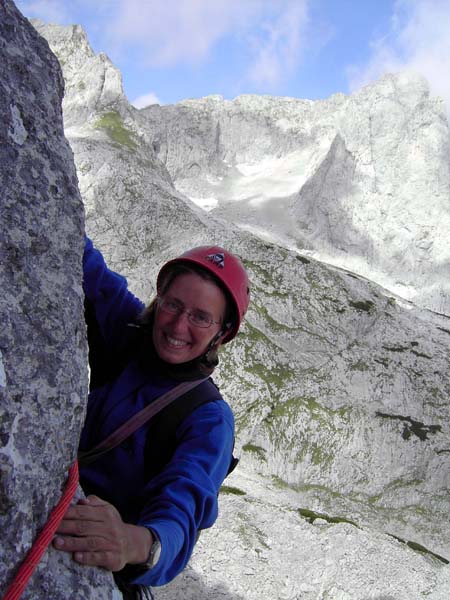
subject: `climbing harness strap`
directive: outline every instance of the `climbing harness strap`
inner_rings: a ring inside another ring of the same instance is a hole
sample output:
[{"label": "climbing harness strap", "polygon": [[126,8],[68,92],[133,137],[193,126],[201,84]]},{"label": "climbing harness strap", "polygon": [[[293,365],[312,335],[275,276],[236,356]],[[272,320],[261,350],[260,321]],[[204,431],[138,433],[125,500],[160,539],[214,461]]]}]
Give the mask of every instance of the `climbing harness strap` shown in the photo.
[{"label": "climbing harness strap", "polygon": [[198,380],[182,382],[158,398],[153,402],[134,415],[122,425],[114,431],[106,438],[92,449],[84,452],[80,452],[78,458],[81,467],[96,461],[101,456],[118,445],[159,412],[179,397],[206,381],[207,378]]}]

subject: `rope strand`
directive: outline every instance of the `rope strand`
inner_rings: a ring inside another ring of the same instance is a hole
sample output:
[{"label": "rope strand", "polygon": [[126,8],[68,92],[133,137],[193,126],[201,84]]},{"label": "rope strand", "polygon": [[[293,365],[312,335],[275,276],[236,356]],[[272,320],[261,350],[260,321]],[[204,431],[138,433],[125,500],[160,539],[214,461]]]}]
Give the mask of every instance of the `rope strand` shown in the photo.
[{"label": "rope strand", "polygon": [[76,462],[71,466],[66,487],[60,500],[51,513],[47,522],[30,549],[3,597],[3,600],[19,600],[40,560],[48,547],[74,496],[78,486],[79,475],[78,468],[78,462]]}]

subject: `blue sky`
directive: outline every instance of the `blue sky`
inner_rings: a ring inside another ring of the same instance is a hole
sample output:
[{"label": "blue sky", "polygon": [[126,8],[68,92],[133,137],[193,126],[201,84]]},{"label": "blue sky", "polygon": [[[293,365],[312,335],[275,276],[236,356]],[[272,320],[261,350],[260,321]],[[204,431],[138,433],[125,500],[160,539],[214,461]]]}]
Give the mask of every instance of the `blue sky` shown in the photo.
[{"label": "blue sky", "polygon": [[170,103],[217,93],[229,99],[244,93],[270,94],[312,99],[325,98],[336,92],[348,93],[388,72],[411,69],[426,75],[433,92],[445,98],[450,107],[450,0],[22,0],[15,2],[25,16],[63,24],[82,24],[95,52],[104,51],[122,72],[126,96],[138,107],[153,102]]}]

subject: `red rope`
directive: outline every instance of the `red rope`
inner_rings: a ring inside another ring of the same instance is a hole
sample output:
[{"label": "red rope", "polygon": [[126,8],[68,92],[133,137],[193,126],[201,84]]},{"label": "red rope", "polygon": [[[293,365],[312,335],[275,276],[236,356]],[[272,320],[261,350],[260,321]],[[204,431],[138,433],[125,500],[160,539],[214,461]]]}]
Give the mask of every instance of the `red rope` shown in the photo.
[{"label": "red rope", "polygon": [[69,471],[69,475],[67,484],[62,496],[56,507],[53,509],[47,522],[35,541],[18,570],[14,579],[6,591],[3,600],[18,600],[26,587],[30,578],[50,543],[77,489],[79,476],[78,469],[78,463],[76,460]]}]

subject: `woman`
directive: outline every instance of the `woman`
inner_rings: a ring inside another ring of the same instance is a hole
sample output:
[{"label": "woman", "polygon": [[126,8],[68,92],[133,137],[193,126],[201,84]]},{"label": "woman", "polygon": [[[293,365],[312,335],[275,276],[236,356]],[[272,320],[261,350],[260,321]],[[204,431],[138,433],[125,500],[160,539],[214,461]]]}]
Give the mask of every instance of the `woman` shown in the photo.
[{"label": "woman", "polygon": [[[128,584],[149,586],[166,584],[187,565],[200,529],[212,526],[217,517],[217,498],[219,489],[230,467],[234,437],[234,422],[231,410],[211,381],[206,380],[191,391],[174,402],[181,411],[172,442],[164,435],[169,407],[138,429],[122,443],[80,468],[81,485],[88,497],[69,509],[62,522],[54,542],[56,548],[73,553],[74,560],[82,564],[99,566],[113,571],[122,589]],[[132,416],[183,381],[199,381],[209,377],[216,365],[218,348],[235,337],[249,302],[249,283],[244,267],[235,256],[218,247],[197,247],[164,265],[157,277],[157,297],[147,308],[128,291],[126,279],[107,268],[100,252],[87,239],[84,257],[84,288],[88,309],[88,330],[94,324],[98,335],[90,334],[91,389],[85,423],[80,442],[81,452],[92,449]]]}]

